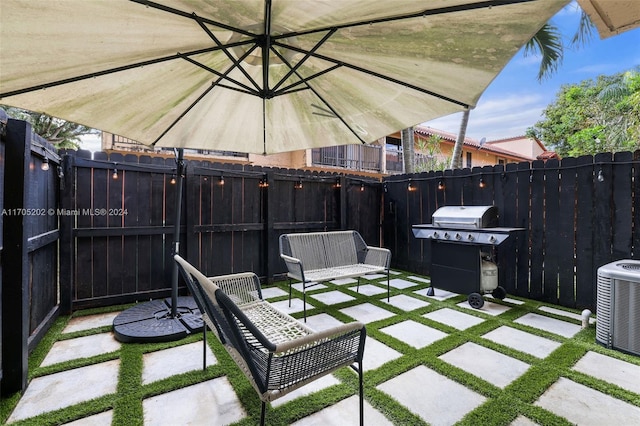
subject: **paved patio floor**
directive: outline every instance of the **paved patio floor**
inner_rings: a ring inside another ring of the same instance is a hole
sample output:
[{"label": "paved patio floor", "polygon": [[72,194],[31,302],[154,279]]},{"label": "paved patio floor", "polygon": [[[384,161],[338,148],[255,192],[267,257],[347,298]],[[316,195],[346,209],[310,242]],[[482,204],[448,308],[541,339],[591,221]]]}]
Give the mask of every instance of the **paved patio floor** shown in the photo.
[{"label": "paved patio floor", "polygon": [[[555,307],[542,305],[536,311],[513,315],[485,332],[434,357],[433,364],[421,363],[374,386],[375,390],[387,395],[427,425],[452,425],[488,401],[489,397],[478,392],[468,382],[455,380],[442,374],[432,366],[444,363],[456,367],[459,374],[494,386],[498,391],[508,389],[532,368],[531,363],[550,356],[564,344],[572,341],[581,329],[578,315]],[[346,304],[338,311],[375,329],[376,322],[390,319],[399,314],[433,307],[436,302],[449,303],[410,319],[404,319],[379,328],[377,335],[367,337],[365,352],[365,387],[367,375],[417,351],[427,350],[452,335],[465,333],[504,316],[524,303],[522,299],[508,298],[503,301],[487,301],[481,310],[475,310],[455,294],[438,289],[434,297],[426,297],[425,277],[392,278],[391,286],[402,291],[387,302],[384,276],[376,276],[361,284],[360,293],[374,299],[354,305],[348,305],[354,298],[342,292],[343,288],[355,293],[353,282],[338,282],[331,288],[318,285],[310,295],[309,310],[316,300],[326,305]],[[640,364],[619,359],[617,351],[588,350],[572,365],[570,377],[561,376],[541,393],[531,405],[566,419],[569,423],[583,425],[640,425]],[[142,410],[145,425],[215,425],[232,424],[247,417],[240,395],[236,394],[227,376],[223,375],[143,399]],[[67,407],[117,392],[120,359],[113,359],[34,378],[8,419],[8,424]],[[202,368],[202,343],[198,341],[144,354],[141,383],[145,385]],[[109,331],[58,341],[53,345],[40,366],[54,366],[59,363],[118,351],[121,346]],[[358,396],[353,395],[293,423],[298,426],[321,425],[356,425],[358,421]],[[111,324],[117,313],[75,317],[70,320],[62,334],[97,329]],[[333,375],[328,375],[274,402],[273,407],[284,406],[301,397],[342,383]],[[282,309],[292,313],[302,311],[302,300],[296,299],[290,308],[283,298],[287,292],[275,287],[263,289],[265,297],[280,299],[275,303]],[[110,410],[67,423],[71,425],[111,425],[114,413]],[[394,424],[367,400],[365,404],[365,425]],[[309,316],[307,325],[319,330],[339,324],[339,320],[324,312]],[[636,394],[635,404],[605,394],[600,389],[611,385],[625,393]],[[520,415],[507,424],[516,425],[536,425],[533,419]],[[207,347],[207,363],[214,366],[218,361],[213,352]],[[387,344],[391,338],[406,343],[407,350]]]}]

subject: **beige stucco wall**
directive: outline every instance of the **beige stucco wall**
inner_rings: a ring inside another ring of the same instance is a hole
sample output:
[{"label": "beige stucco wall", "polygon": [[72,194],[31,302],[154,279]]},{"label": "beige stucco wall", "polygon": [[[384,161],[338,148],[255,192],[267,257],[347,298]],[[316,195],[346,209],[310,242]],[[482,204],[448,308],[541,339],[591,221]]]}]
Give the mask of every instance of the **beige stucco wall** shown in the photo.
[{"label": "beige stucco wall", "polygon": [[517,139],[505,141],[490,142],[490,145],[494,147],[499,148],[513,152],[522,155],[522,156],[534,159],[544,152],[543,148],[534,140],[530,138],[523,138],[521,139]]}]

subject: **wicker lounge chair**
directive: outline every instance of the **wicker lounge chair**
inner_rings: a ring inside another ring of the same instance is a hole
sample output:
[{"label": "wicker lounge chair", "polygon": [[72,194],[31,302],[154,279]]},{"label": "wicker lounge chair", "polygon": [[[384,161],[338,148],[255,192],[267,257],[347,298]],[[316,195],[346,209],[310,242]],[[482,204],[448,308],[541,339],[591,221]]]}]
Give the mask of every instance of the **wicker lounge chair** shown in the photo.
[{"label": "wicker lounge chair", "polygon": [[[216,335],[257,392],[262,402],[261,411],[261,426],[265,420],[266,402],[271,402],[304,385],[345,366],[350,366],[359,374],[360,424],[363,425],[363,381],[362,364],[366,330],[364,324],[356,321],[319,332],[315,332],[294,318],[276,309],[262,298],[259,278],[254,273],[243,273],[208,278],[177,254],[175,259],[195,300],[203,315],[204,322]],[[206,327],[204,327],[204,344],[206,349]],[[203,369],[207,365],[203,357]]]}]

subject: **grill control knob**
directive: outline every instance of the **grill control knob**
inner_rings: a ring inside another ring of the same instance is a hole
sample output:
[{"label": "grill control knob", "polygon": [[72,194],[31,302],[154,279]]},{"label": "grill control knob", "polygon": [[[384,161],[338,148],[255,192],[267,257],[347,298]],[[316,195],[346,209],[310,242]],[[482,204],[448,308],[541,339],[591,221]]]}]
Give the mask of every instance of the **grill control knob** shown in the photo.
[{"label": "grill control knob", "polygon": [[455,235],[455,239],[457,240],[461,240],[462,238],[461,234],[460,233],[456,233]]},{"label": "grill control knob", "polygon": [[493,235],[492,234],[489,238],[489,242],[491,243],[495,243],[496,241],[496,237]]},{"label": "grill control knob", "polygon": [[450,236],[449,233],[445,232],[443,236],[445,239],[449,239]]},{"label": "grill control knob", "polygon": [[473,234],[468,234],[467,236],[467,240],[471,241],[475,241],[473,240],[475,239]]},{"label": "grill control knob", "polygon": [[433,232],[432,237],[433,239],[437,239],[439,238],[439,234],[437,232]]}]

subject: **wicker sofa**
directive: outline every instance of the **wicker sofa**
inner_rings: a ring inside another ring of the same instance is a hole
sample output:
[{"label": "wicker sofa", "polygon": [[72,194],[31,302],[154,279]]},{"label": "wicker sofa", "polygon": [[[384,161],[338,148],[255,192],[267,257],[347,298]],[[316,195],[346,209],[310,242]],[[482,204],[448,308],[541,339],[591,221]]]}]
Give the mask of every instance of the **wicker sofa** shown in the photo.
[{"label": "wicker sofa", "polygon": [[288,269],[289,289],[289,305],[291,301],[291,288],[294,279],[302,283],[304,317],[306,322],[306,289],[322,282],[346,278],[358,278],[358,291],[361,277],[370,273],[387,273],[387,300],[390,294],[389,283],[389,271],[391,256],[390,250],[382,248],[367,246],[360,234],[356,231],[348,231],[339,231],[304,233],[293,233],[281,235],[279,240],[280,254]]},{"label": "wicker sofa", "polygon": [[360,424],[364,425],[363,412],[363,381],[362,364],[366,334],[365,325],[359,322],[353,322],[316,332],[294,318],[280,311],[263,299],[259,279],[254,273],[242,273],[208,278],[177,254],[174,258],[202,314],[205,325],[203,333],[203,369],[206,368],[206,328],[210,327],[257,392],[262,402],[260,424],[264,425],[265,420],[266,402],[271,402],[306,384],[343,367],[350,366],[359,374]]}]

